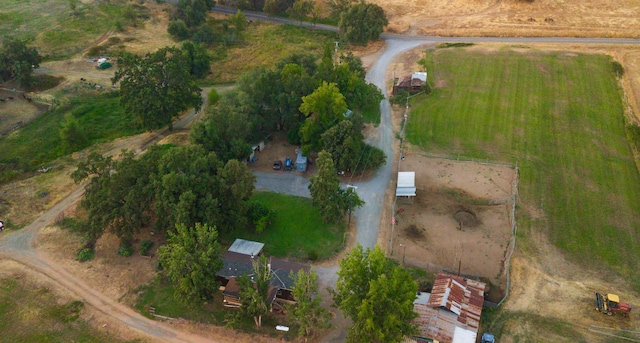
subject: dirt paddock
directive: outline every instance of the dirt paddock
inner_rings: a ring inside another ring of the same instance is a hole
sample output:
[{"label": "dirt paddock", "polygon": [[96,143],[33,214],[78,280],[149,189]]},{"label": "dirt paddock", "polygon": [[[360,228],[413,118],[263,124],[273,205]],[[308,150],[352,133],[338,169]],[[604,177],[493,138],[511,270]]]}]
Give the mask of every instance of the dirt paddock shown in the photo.
[{"label": "dirt paddock", "polygon": [[512,168],[428,157],[412,151],[407,151],[400,167],[400,171],[416,171],[416,179],[417,195],[414,199],[398,198],[396,206],[395,247],[395,257],[404,258],[405,263],[434,271],[443,269],[481,277],[495,286],[489,293],[497,298],[487,300],[498,301],[502,296],[506,281],[504,273],[505,259],[511,236],[509,213],[512,203],[512,188],[515,172]]}]

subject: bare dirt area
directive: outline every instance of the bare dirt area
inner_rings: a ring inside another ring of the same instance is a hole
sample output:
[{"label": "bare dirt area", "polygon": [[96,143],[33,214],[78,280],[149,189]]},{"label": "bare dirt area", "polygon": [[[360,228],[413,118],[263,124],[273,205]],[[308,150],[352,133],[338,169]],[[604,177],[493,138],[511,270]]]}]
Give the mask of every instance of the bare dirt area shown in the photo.
[{"label": "bare dirt area", "polygon": [[427,2],[412,0],[396,0],[392,1],[372,0],[386,11],[390,23],[386,31],[397,33],[449,36],[553,36],[584,37],[638,37],[639,33],[637,29],[640,25],[640,5],[635,0],[623,0],[619,1],[607,0],[582,1],[576,0],[537,0],[533,1],[511,0],[431,0]]},{"label": "bare dirt area", "polygon": [[[32,287],[54,292],[60,304],[67,303],[71,301],[78,300],[77,296],[64,287],[44,276],[21,264],[11,260],[0,259],[0,277],[4,279],[11,278],[20,280],[28,287]],[[97,331],[103,331],[113,337],[124,340],[144,340],[144,336],[137,334],[111,317],[106,315],[95,308],[90,306],[85,306],[80,313],[82,319],[93,327]]]},{"label": "bare dirt area", "polygon": [[513,168],[427,157],[412,149],[404,149],[405,158],[401,163],[400,171],[416,171],[417,196],[413,199],[398,198],[395,215],[396,219],[394,245],[397,257],[400,252],[406,263],[433,271],[445,269],[485,278],[495,285],[499,285],[504,289],[504,273],[505,258],[511,235],[509,213],[513,191],[512,186],[515,173]]},{"label": "bare dirt area", "polygon": [[0,87],[0,99],[4,99],[4,102],[0,101],[0,137],[8,134],[36,118],[39,114],[48,109],[47,105],[42,104],[32,101],[30,102],[22,97],[22,92],[14,88],[9,89]]},{"label": "bare dirt area", "polygon": [[[315,174],[316,169],[315,164],[307,164],[308,168],[306,172],[302,173],[296,172],[294,168],[292,171],[285,171],[284,166],[279,170],[273,170],[274,161],[280,161],[284,164],[285,158],[289,157],[293,159],[293,163],[295,164],[297,155],[296,149],[301,147],[289,143],[284,132],[278,132],[264,141],[264,148],[255,152],[256,161],[253,161],[248,164],[250,170],[260,172],[287,173],[294,173],[305,177],[309,177]],[[316,156],[310,156],[313,160]]]}]

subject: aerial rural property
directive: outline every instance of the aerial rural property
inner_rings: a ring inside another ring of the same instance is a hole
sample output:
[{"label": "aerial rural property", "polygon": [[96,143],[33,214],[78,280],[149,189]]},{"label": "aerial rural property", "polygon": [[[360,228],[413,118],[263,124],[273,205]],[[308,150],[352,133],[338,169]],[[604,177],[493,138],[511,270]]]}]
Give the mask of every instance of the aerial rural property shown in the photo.
[{"label": "aerial rural property", "polygon": [[634,0],[475,0],[386,1],[376,0],[88,0],[0,1],[0,342],[469,342],[640,342],[640,177],[640,4]]}]

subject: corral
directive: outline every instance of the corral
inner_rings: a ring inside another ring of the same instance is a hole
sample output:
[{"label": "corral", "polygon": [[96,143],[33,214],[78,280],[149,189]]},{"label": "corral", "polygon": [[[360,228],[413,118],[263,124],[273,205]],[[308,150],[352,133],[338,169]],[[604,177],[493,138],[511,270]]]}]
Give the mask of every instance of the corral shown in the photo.
[{"label": "corral", "polygon": [[401,170],[416,170],[416,197],[411,200],[404,198],[398,198],[396,208],[395,242],[394,247],[396,257],[401,256],[407,264],[436,271],[444,269],[455,272],[477,276],[497,287],[489,290],[491,296],[489,300],[497,302],[502,298],[506,281],[504,272],[505,260],[511,237],[510,214],[513,196],[512,186],[516,171],[508,166],[484,165],[474,162],[466,162],[430,157],[417,152],[404,151],[405,160],[401,164]]}]

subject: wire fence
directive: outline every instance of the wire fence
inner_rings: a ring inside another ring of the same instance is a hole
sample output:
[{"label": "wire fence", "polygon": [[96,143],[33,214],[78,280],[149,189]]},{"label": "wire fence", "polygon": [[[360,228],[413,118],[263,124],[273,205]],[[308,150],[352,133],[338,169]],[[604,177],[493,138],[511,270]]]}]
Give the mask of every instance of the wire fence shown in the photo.
[{"label": "wire fence", "polygon": [[[455,155],[437,154],[426,152],[411,152],[425,157],[451,160],[461,162],[470,162],[483,165],[512,168],[515,172],[512,184],[512,193],[510,197],[511,206],[509,216],[509,223],[511,231],[511,236],[505,256],[504,263],[505,278],[506,278],[504,295],[497,303],[484,300],[484,307],[497,308],[508,298],[511,285],[510,274],[511,258],[515,249],[517,232],[516,207],[519,200],[519,167],[517,162],[514,164],[495,162],[488,159],[481,159],[464,156],[459,154]],[[426,262],[420,263],[415,263],[418,261],[409,261],[409,263],[433,272],[443,271],[458,275],[459,271],[449,271],[447,268]],[[401,140],[400,158],[398,164],[398,171],[402,160],[402,142]],[[479,279],[478,276],[459,274],[468,278]],[[393,213],[396,214],[396,202],[394,199],[393,209]],[[393,220],[392,225],[392,231],[395,223]],[[393,254],[393,245],[391,248],[391,254]]]}]

